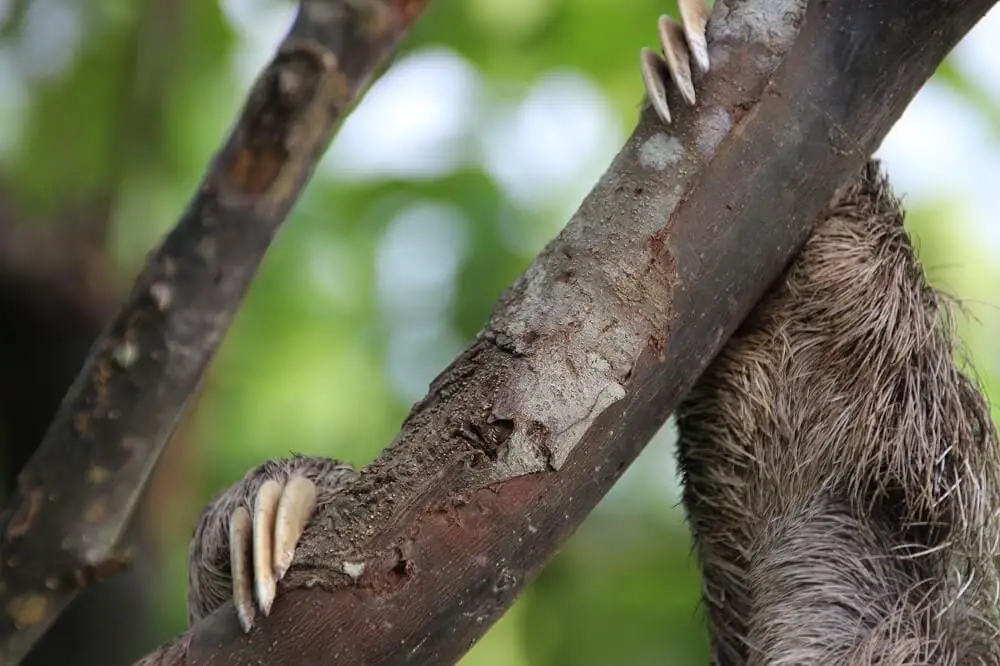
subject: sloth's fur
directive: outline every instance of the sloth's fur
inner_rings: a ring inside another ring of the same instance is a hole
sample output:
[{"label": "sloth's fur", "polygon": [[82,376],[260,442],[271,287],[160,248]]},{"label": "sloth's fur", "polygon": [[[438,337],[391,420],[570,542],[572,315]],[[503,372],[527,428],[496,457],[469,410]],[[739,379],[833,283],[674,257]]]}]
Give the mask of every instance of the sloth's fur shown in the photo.
[{"label": "sloth's fur", "polygon": [[786,273],[709,368],[678,412],[685,504],[703,569],[704,595],[715,662],[722,665],[939,665],[1000,664],[997,599],[998,507],[998,443],[989,408],[977,384],[957,364],[951,304],[929,285],[903,226],[903,214],[876,162],[870,162],[829,212]]}]

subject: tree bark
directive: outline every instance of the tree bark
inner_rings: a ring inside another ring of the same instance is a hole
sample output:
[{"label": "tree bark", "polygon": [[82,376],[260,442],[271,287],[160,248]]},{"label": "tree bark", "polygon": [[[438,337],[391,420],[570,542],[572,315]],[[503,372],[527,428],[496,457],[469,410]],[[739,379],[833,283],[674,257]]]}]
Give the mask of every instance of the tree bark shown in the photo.
[{"label": "tree bark", "polygon": [[119,572],[132,557],[119,543],[161,452],[202,378],[271,241],[288,214],[345,113],[422,10],[428,0],[301,0],[297,19],[270,66],[261,74],[229,139],[215,159],[183,218],[152,255],[121,310],[96,343],[36,452],[19,475],[13,499],[0,517],[3,539],[0,566],[0,664],[17,664],[83,586]]},{"label": "tree bark", "polygon": [[308,530],[271,615],[245,636],[228,604],[147,659],[144,664],[399,664],[455,663],[516,598],[624,471],[793,255],[843,183],[858,170],[946,54],[991,6],[994,0],[721,0],[715,7],[708,32],[713,69],[699,84],[698,108],[683,111],[668,133],[646,108],[635,132],[571,221],[503,298],[473,345],[436,379],[428,396],[415,406],[395,441]]}]

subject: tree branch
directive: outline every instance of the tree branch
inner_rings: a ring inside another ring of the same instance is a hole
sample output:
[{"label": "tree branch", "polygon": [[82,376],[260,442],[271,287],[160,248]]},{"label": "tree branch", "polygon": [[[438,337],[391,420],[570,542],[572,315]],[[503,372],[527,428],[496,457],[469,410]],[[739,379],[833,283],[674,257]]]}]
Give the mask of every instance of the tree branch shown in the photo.
[{"label": "tree branch", "polygon": [[296,21],[272,61],[258,79],[228,141],[216,157],[186,213],[148,261],[121,311],[96,344],[36,453],[19,476],[17,492],[1,518],[3,541],[0,568],[0,664],[16,664],[83,585],[118,571],[130,557],[117,545],[156,461],[230,323],[267,248],[292,207],[345,112],[393,50],[428,0],[302,0]]},{"label": "tree branch", "polygon": [[570,223],[503,298],[481,336],[434,382],[430,395],[415,407],[394,443],[307,532],[271,615],[245,636],[229,604],[148,659],[147,664],[335,664],[444,664],[456,662],[507,608],[623,472],[799,247],[840,186],[858,170],[944,56],[993,4],[993,0],[723,0],[715,5],[709,36],[714,71],[700,84],[699,107],[684,113],[668,135],[648,108],[631,138]]}]

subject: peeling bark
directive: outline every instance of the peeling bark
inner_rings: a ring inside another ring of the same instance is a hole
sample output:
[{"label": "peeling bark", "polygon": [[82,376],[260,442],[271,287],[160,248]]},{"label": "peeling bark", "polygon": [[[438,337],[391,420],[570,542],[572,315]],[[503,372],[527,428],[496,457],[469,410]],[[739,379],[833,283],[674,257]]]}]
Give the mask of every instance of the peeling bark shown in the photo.
[{"label": "peeling bark", "polygon": [[681,112],[668,133],[646,108],[633,135],[568,225],[502,299],[488,324],[469,349],[438,377],[426,398],[414,408],[392,446],[308,529],[271,615],[244,636],[230,604],[225,605],[144,664],[444,664],[456,662],[510,605],[620,476],[797,250],[838,190],[876,148],[905,106],[953,46],[994,3],[990,0],[720,0],[708,28],[712,71],[699,85],[699,106],[692,111],[670,101]]},{"label": "peeling bark", "polygon": [[132,552],[119,543],[157,460],[202,377],[271,242],[298,197],[339,122],[426,4],[427,0],[302,0],[296,21],[274,59],[258,79],[228,141],[215,158],[185,215],[152,255],[121,310],[97,342],[36,453],[21,472],[16,493],[0,518],[0,610],[0,664],[17,664],[66,605],[87,584],[115,574],[128,564]]}]

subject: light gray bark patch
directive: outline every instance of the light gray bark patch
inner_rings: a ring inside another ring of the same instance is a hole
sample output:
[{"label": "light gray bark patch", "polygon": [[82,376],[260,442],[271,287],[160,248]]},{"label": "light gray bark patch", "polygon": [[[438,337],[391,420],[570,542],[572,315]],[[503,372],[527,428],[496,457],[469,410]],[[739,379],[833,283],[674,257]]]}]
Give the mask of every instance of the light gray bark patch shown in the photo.
[{"label": "light gray bark patch", "polygon": [[[564,359],[553,359],[538,370],[530,370],[504,389],[494,408],[494,418],[511,420],[514,424],[514,431],[497,460],[495,472],[500,479],[538,471],[560,469],[587,430],[608,407],[625,397],[625,389],[620,383],[608,378],[604,372],[589,370],[580,373]],[[548,391],[539,387],[544,384]]]},{"label": "light gray bark patch", "polygon": [[667,169],[670,165],[675,165],[682,158],[684,148],[678,139],[663,132],[658,132],[642,143],[639,149],[638,155],[640,164],[644,167],[660,171]]},{"label": "light gray bark patch", "polygon": [[[644,342],[631,325],[625,322],[608,324],[619,320],[609,314],[620,312],[621,304],[608,290],[594,287],[595,281],[585,276],[565,281],[550,279],[543,263],[538,263],[524,275],[518,286],[521,306],[506,319],[502,330],[494,330],[490,334],[500,347],[517,357],[521,368],[498,391],[491,415],[493,419],[511,421],[515,427],[487,476],[494,481],[539,471],[560,469],[587,430],[607,408],[625,396],[624,382]],[[581,302],[580,291],[590,292]]]},{"label": "light gray bark patch", "polygon": [[[713,44],[725,41],[749,44],[758,43],[768,45],[775,44],[788,45],[792,44],[805,16],[807,0],[770,0],[763,2],[740,0],[721,0],[722,8],[714,11],[707,30],[711,61],[714,67],[720,63],[716,56],[717,50],[723,59],[728,59],[729,49],[712,48]],[[752,51],[757,59],[757,67],[763,71],[778,66],[785,53],[766,49]]]},{"label": "light gray bark patch", "polygon": [[695,142],[702,157],[708,159],[715,153],[720,143],[729,133],[732,128],[733,122],[728,112],[723,107],[713,107],[706,110],[702,115],[702,122],[695,127]]}]

